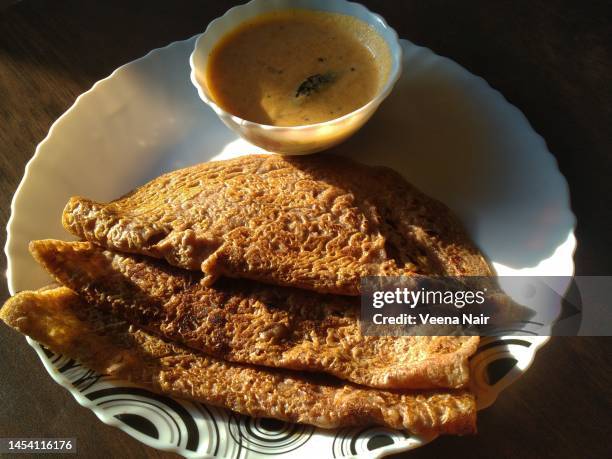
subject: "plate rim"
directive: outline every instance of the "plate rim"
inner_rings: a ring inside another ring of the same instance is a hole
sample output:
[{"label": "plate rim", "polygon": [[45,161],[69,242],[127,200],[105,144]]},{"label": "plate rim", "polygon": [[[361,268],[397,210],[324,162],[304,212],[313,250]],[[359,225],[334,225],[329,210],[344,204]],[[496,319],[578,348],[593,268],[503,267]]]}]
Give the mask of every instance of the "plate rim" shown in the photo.
[{"label": "plate rim", "polygon": [[[201,33],[185,39],[173,41],[164,46],[152,49],[141,57],[132,60],[116,68],[107,76],[97,81],[86,91],[77,96],[72,105],[53,122],[43,140],[38,143],[32,156],[25,165],[23,176],[16,189],[11,200],[9,218],[6,225],[7,236],[4,247],[4,253],[7,261],[6,278],[10,295],[14,295],[13,281],[14,275],[10,261],[14,236],[15,212],[17,203],[21,196],[25,182],[29,178],[32,168],[40,157],[41,151],[61,122],[72,113],[87,95],[128,67],[143,61],[160,52],[191,41],[195,42]],[[45,356],[41,344],[26,336],[26,342],[33,348],[53,381],[68,391],[81,406],[92,411],[99,420],[108,425],[116,428],[149,447],[178,454],[188,458],[196,458],[216,459],[218,456],[193,452],[177,446],[154,445],[143,435],[133,429],[126,429],[123,422],[111,416],[107,416],[93,403],[72,387]],[[400,42],[406,42],[413,46],[426,49],[436,57],[451,62],[487,88],[492,94],[507,106],[511,107],[514,113],[522,119],[541,143],[552,160],[557,173],[563,178],[563,183],[566,193],[566,211],[573,217],[568,239],[571,249],[571,272],[567,276],[573,278],[575,274],[575,253],[577,249],[576,229],[577,219],[571,206],[570,188],[565,175],[561,172],[557,158],[550,150],[548,144],[541,134],[535,130],[522,110],[513,104],[498,90],[489,84],[485,78],[475,74],[453,59],[439,54],[425,46],[418,45],[409,40],[400,38]],[[495,393],[489,404],[479,408],[479,411],[493,405],[501,393],[518,379],[533,365],[538,351],[550,341],[551,336],[541,336],[537,342],[532,341],[532,357],[517,378]],[[392,454],[408,451],[426,445],[438,437],[434,436],[430,438],[422,438],[420,445],[407,445],[391,451],[383,451],[387,448],[380,448],[378,452],[367,456],[370,459],[376,459]]]}]

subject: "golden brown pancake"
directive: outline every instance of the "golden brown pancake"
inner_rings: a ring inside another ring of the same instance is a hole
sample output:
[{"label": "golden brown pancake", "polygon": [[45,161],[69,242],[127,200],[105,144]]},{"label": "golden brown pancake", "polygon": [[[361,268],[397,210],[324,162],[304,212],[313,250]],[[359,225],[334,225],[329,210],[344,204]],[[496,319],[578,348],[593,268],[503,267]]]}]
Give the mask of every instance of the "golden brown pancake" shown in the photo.
[{"label": "golden brown pancake", "polygon": [[441,203],[423,194],[390,169],[366,166],[347,159],[324,155],[290,158],[271,155],[250,155],[230,160],[204,163],[160,176],[125,196],[109,203],[98,203],[82,197],[72,197],[64,210],[63,225],[74,235],[110,249],[161,258],[178,267],[204,271],[206,286],[222,276],[250,279],[272,284],[345,295],[359,295],[361,277],[376,275],[396,276],[418,274],[430,274],[455,276],[492,274],[482,254],[472,244],[457,218]]},{"label": "golden brown pancake", "polygon": [[230,363],[206,356],[177,345],[170,344],[145,332],[138,330],[86,303],[68,288],[62,287],[34,292],[22,292],[9,299],[0,311],[0,319],[54,351],[72,358],[95,371],[131,381],[163,394],[190,399],[227,408],[246,415],[262,417],[271,417],[286,421],[312,424],[324,428],[376,424],[396,429],[404,429],[416,434],[431,434],[438,433],[463,434],[475,432],[476,408],[474,396],[467,392],[399,392],[365,388],[333,381],[318,381],[302,374]]},{"label": "golden brown pancake", "polygon": [[468,357],[476,351],[479,338],[464,336],[420,336],[386,337],[362,336],[359,322],[359,303],[355,297],[318,294],[298,289],[271,286],[247,280],[223,279],[210,288],[200,284],[202,274],[172,267],[163,262],[146,257],[118,253],[102,249],[86,242],[68,242],[53,240],[43,240],[30,243],[30,251],[39,262],[60,283],[72,289],[89,302],[156,335],[228,361],[299,370],[324,372],[355,383],[378,388],[404,388],[423,389],[441,387],[460,388],[467,384],[469,377]]}]

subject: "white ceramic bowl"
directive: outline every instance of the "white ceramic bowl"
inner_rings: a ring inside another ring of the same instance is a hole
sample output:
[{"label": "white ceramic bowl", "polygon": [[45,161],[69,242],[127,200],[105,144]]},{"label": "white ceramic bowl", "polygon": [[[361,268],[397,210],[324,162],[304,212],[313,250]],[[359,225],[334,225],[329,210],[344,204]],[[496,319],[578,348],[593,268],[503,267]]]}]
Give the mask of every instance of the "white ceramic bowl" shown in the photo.
[{"label": "white ceramic bowl", "polygon": [[[342,141],[358,130],[372,115],[384,99],[388,96],[401,73],[402,51],[396,32],[390,27],[382,17],[371,12],[363,5],[342,0],[253,0],[246,4],[232,8],[219,18],[213,20],[196,42],[194,50],[190,57],[191,79],[201,99],[212,108],[226,125],[248,141],[268,151],[284,154],[307,154],[326,149]],[[246,120],[227,112],[215,103],[206,84],[205,74],[208,59],[212,50],[221,38],[240,24],[261,14],[283,9],[306,9],[330,12],[353,16],[371,25],[385,41],[391,54],[391,68],[386,82],[375,97],[365,105],[341,117],[325,122],[300,126],[282,127],[261,124]]]}]

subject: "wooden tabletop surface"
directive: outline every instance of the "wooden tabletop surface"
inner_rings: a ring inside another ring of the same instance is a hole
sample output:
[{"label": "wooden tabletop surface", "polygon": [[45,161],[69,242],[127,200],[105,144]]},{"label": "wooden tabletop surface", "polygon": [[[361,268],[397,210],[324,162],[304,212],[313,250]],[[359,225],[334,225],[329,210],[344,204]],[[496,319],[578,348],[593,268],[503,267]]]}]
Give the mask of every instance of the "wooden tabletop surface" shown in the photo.
[{"label": "wooden tabletop surface", "polygon": [[[563,0],[507,1],[362,1],[385,17],[401,36],[451,58],[488,81],[524,112],[536,131],[544,136],[570,186],[572,205],[578,221],[577,233],[576,272],[581,275],[611,275],[612,246],[612,82],[612,7],[609,1],[572,2]],[[0,227],[4,227],[10,214],[10,201],[30,157],[54,121],[71,106],[77,96],[118,67],[156,48],[201,32],[207,23],[230,7],[232,2],[210,1],[130,1],[26,0],[10,5],[11,1],[0,1]],[[612,338],[556,337],[538,354],[532,368],[499,398],[495,405],[479,414],[479,435],[462,438],[443,438],[404,456],[414,458],[465,457],[529,458],[533,457],[612,458],[610,439],[612,432]],[[22,336],[0,325],[0,437],[77,437],[80,458],[176,457],[144,446],[125,434],[98,421],[90,411],[79,406],[67,391],[54,383]],[[4,281],[0,286],[0,302],[9,297]],[[4,246],[6,235],[1,231],[0,246]],[[2,257],[0,269],[4,272],[7,261]]]}]

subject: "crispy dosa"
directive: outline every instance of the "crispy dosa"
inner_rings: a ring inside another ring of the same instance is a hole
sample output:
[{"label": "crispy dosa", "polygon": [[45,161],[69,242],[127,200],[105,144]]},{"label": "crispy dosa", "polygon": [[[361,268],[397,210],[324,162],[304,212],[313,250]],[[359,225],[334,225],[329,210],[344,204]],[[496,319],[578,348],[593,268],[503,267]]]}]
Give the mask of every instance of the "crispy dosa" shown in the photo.
[{"label": "crispy dosa", "polygon": [[110,249],[161,258],[178,267],[203,271],[205,284],[210,285],[221,276],[250,279],[273,284],[307,289],[323,293],[359,295],[361,277],[377,275],[397,276],[414,274],[459,276],[492,274],[490,267],[469,239],[461,224],[445,205],[425,195],[388,168],[366,166],[345,158],[323,155],[290,158],[273,155],[249,155],[230,160],[205,163],[168,173],[157,178],[121,198],[106,204],[79,197],[71,197],[63,212],[63,225],[74,235]]},{"label": "crispy dosa", "polygon": [[406,393],[364,388],[335,381],[317,381],[301,374],[229,363],[199,354],[180,346],[171,344],[128,325],[86,303],[67,287],[61,287],[34,292],[22,292],[9,299],[0,312],[0,318],[12,327],[46,346],[53,351],[70,357],[95,371],[131,381],[163,394],[190,399],[227,408],[246,415],[275,418],[286,421],[311,424],[325,428],[359,425],[377,424],[396,429],[404,429],[416,434],[431,434],[438,433],[463,434],[475,432],[476,408],[474,396],[467,392],[420,392]]},{"label": "crispy dosa", "polygon": [[175,268],[155,259],[104,250],[90,243],[41,240],[30,243],[30,250],[39,263],[60,283],[72,289],[88,301],[158,336],[229,361],[300,370],[324,372],[355,383],[378,388],[406,388],[423,389],[441,387],[458,388],[466,386],[469,379],[468,357],[476,351],[479,338],[464,336],[420,336],[386,337],[362,336],[359,322],[359,304],[354,297],[318,294],[298,289],[277,287],[246,280],[224,279],[209,288],[200,283],[201,273]]}]

